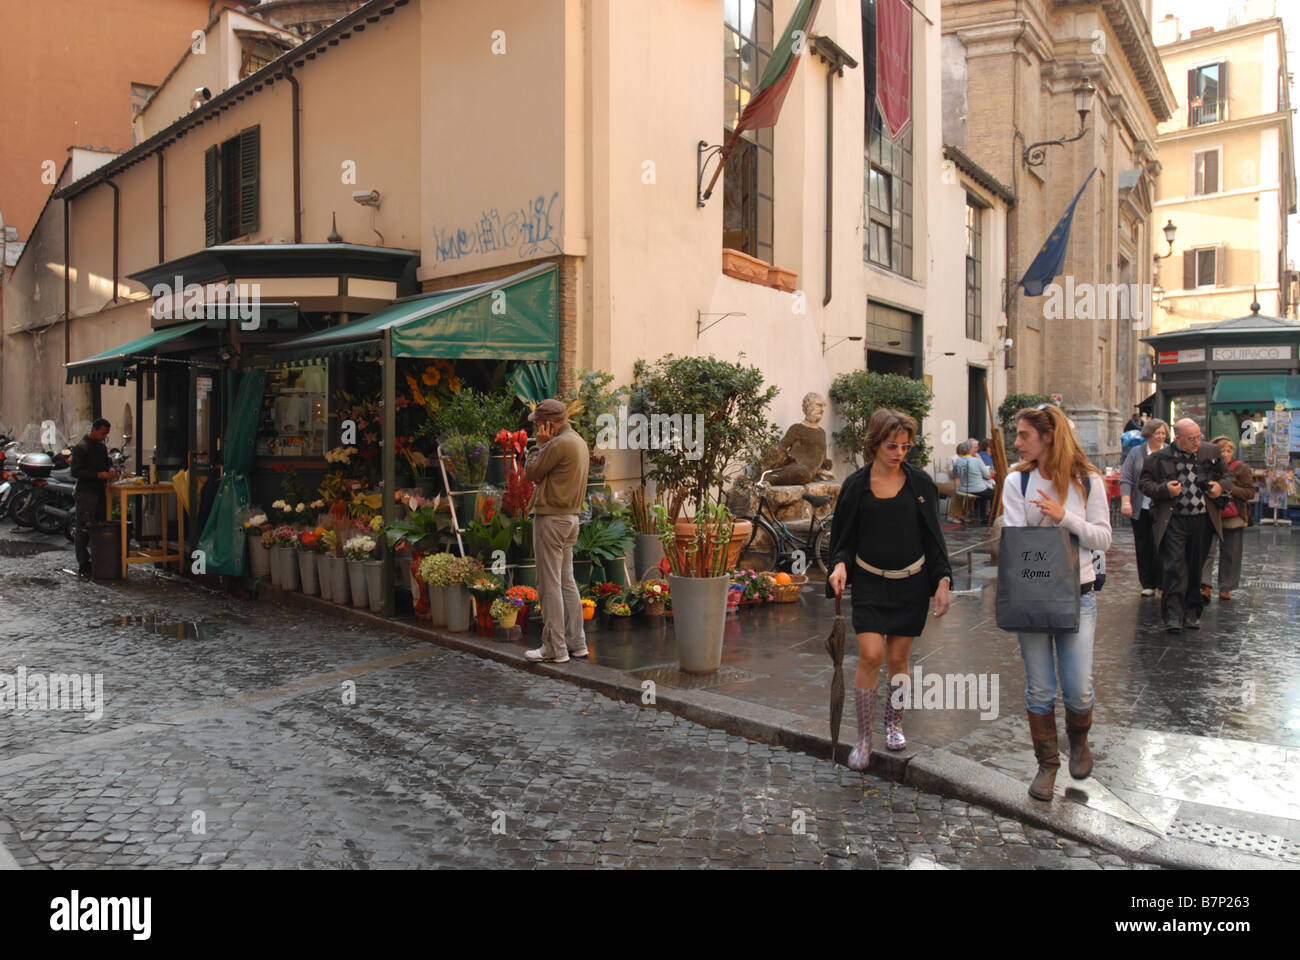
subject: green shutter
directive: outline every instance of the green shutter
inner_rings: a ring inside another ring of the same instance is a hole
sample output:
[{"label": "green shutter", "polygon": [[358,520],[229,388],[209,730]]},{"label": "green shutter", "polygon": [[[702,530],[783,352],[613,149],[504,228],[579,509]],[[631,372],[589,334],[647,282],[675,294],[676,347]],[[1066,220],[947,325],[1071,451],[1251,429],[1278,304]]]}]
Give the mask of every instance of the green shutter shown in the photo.
[{"label": "green shutter", "polygon": [[220,223],[220,206],[219,195],[220,173],[220,151],[218,146],[212,146],[205,151],[205,245],[212,246],[218,242]]},{"label": "green shutter", "polygon": [[244,236],[256,233],[259,226],[259,153],[260,127],[255,126],[239,133],[239,156],[239,234]]}]

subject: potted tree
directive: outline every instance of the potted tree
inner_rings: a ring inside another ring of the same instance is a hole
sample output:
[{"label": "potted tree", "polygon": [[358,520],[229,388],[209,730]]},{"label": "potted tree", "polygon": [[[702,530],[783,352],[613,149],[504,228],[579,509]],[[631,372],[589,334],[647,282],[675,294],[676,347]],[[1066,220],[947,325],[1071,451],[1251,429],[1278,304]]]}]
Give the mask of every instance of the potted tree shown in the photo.
[{"label": "potted tree", "polygon": [[[634,368],[633,407],[656,422],[680,425],[680,433],[646,452],[648,475],[662,489],[676,491],[668,518],[675,523],[679,564],[688,545],[696,541],[698,549],[713,547],[697,540],[694,520],[680,516],[688,503],[697,518],[710,498],[722,503],[725,485],[780,438],[780,431],[768,418],[768,408],[779,391],[775,386],[764,387],[763,374],[757,367],[705,357],[676,357],[669,354],[652,364],[639,359]],[[722,569],[733,568],[753,526],[743,519],[730,524],[732,540],[727,548],[729,560]],[[708,567],[712,561],[700,559]]]}]

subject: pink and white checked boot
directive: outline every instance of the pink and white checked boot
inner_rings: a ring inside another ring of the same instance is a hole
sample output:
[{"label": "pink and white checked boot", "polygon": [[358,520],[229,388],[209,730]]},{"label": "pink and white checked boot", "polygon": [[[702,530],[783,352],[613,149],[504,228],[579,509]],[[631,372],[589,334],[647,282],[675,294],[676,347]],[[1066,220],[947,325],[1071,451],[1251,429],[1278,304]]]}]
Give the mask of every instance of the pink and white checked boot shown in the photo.
[{"label": "pink and white checked boot", "polygon": [[898,751],[906,748],[907,742],[901,728],[903,710],[902,706],[895,707],[895,698],[902,700],[900,692],[905,684],[901,683],[891,683],[888,697],[885,705],[884,714],[887,750]]},{"label": "pink and white checked boot", "polygon": [[856,711],[859,736],[857,744],[850,752],[847,766],[856,771],[866,770],[870,762],[872,729],[877,695],[876,689],[866,690],[856,687]]}]

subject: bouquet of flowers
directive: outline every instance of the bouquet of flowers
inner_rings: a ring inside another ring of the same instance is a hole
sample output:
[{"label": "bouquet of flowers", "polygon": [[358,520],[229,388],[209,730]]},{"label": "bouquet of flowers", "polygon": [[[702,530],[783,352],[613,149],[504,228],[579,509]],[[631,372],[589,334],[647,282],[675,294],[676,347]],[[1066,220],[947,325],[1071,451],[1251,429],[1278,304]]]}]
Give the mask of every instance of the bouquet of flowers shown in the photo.
[{"label": "bouquet of flowers", "polygon": [[324,540],[326,532],[322,527],[304,529],[298,535],[299,549],[312,553],[323,553],[327,549]]},{"label": "bouquet of flowers", "polygon": [[252,512],[244,523],[244,527],[248,535],[261,535],[265,526],[269,519],[265,512]]},{"label": "bouquet of flowers", "polygon": [[317,530],[320,534],[320,539],[318,543],[319,552],[328,555],[335,555],[336,535],[334,530],[318,527]]},{"label": "bouquet of flowers", "polygon": [[608,602],[612,600],[623,600],[623,590],[618,584],[611,582],[603,582],[591,585],[591,591],[598,603],[607,606]]},{"label": "bouquet of flowers", "polygon": [[481,438],[451,431],[440,440],[443,454],[448,458],[449,468],[459,487],[464,490],[473,490],[481,487],[485,480],[489,457],[488,446]]},{"label": "bouquet of flowers", "polygon": [[742,589],[741,601],[756,602],[771,602],[774,598],[774,581],[772,575],[765,573],[760,573],[750,569],[735,570],[731,573],[733,585],[739,585]]},{"label": "bouquet of flowers", "polygon": [[619,617],[627,617],[631,615],[631,607],[625,602],[612,599],[606,602],[605,609],[608,614]]},{"label": "bouquet of flowers", "polygon": [[294,510],[292,506],[284,500],[278,499],[271,503],[271,510],[281,522],[291,519],[294,515]]},{"label": "bouquet of flowers", "polygon": [[519,600],[521,605],[531,606],[537,604],[539,597],[537,590],[533,587],[520,585],[512,587],[506,591],[505,596]]},{"label": "bouquet of flowers", "polygon": [[260,542],[262,546],[268,549],[275,545],[276,543],[273,527],[264,524],[261,528]]},{"label": "bouquet of flowers", "polygon": [[482,574],[467,582],[466,586],[471,594],[480,604],[491,602],[502,596],[504,589],[502,582],[494,576],[486,574]]},{"label": "bouquet of flowers", "polygon": [[377,546],[376,541],[367,536],[358,536],[347,540],[344,546],[344,551],[347,559],[355,562],[368,561]]},{"label": "bouquet of flowers", "polygon": [[444,587],[452,585],[451,573],[452,567],[456,558],[450,553],[443,552],[424,557],[421,561],[419,569],[419,578],[428,585],[434,587]]},{"label": "bouquet of flowers", "polygon": [[287,524],[280,524],[272,530],[273,545],[284,547],[295,547],[297,544],[297,532],[294,527]]},{"label": "bouquet of flowers", "polygon": [[493,619],[500,621],[512,613],[517,615],[523,604],[519,599],[504,594],[492,601],[489,612]]},{"label": "bouquet of flowers", "polygon": [[451,585],[462,584],[468,584],[479,577],[484,571],[483,564],[475,557],[467,556],[455,558],[450,566],[449,573],[451,580]]},{"label": "bouquet of flowers", "polygon": [[663,616],[670,593],[668,583],[665,579],[653,578],[642,582],[636,588],[639,597],[645,604],[647,613],[654,616]]}]

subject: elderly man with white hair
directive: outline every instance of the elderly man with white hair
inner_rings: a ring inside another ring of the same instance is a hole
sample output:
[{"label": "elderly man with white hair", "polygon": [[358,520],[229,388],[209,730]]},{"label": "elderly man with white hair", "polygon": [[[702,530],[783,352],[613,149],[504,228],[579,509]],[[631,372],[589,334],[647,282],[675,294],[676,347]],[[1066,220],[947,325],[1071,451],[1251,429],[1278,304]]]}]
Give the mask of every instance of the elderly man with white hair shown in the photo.
[{"label": "elderly man with white hair", "polygon": [[1194,420],[1185,418],[1174,423],[1174,441],[1146,458],[1139,480],[1140,492],[1152,501],[1154,539],[1163,571],[1162,616],[1167,632],[1177,633],[1184,629],[1199,629],[1204,600],[1200,587],[1203,561],[1212,543],[1212,532],[1222,532],[1218,501],[1224,494],[1224,482],[1228,475],[1220,449],[1213,444],[1202,442],[1201,428]]}]

